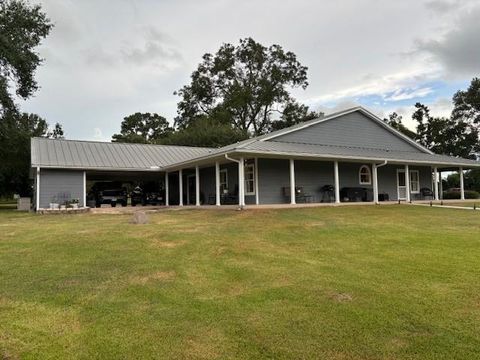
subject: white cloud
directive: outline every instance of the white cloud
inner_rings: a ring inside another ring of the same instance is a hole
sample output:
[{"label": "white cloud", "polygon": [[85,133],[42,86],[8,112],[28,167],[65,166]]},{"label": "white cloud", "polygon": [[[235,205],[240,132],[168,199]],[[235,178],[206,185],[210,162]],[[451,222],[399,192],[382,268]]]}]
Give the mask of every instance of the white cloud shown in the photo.
[{"label": "white cloud", "polygon": [[118,131],[123,117],[137,111],[157,112],[172,120],[176,113],[177,97],[172,93],[185,85],[205,52],[214,52],[224,42],[237,43],[240,38],[250,36],[265,45],[278,44],[297,54],[299,61],[308,67],[309,85],[306,91],[296,89],[293,94],[298,100],[319,108],[329,103],[347,104],[363,96],[378,95],[386,101],[413,100],[433,95],[429,82],[448,79],[451,74],[467,78],[480,66],[479,52],[478,0],[426,0],[419,5],[417,0],[392,1],[354,0],[313,2],[309,0],[283,1],[267,0],[260,2],[252,0],[156,1],[146,0],[113,2],[105,0],[35,0],[40,2],[56,26],[39,51],[47,60],[36,73],[41,88],[34,98],[22,104],[23,110],[38,113],[51,122],[59,121],[70,138],[93,138],[92,128],[100,128],[105,139]]},{"label": "white cloud", "polygon": [[424,88],[413,89],[407,88],[402,88],[395,90],[393,94],[384,97],[384,100],[389,101],[396,101],[407,100],[417,98],[421,98],[426,96],[430,94],[434,91],[432,88],[428,87],[424,87]]},{"label": "white cloud", "polygon": [[329,102],[344,99],[374,95],[384,96],[384,100],[396,101],[400,100],[411,99],[417,97],[424,97],[433,91],[430,87],[416,88],[417,84],[435,80],[439,78],[438,68],[431,68],[429,69],[419,69],[392,74],[376,78],[368,77],[362,84],[340,90],[330,94],[322,95],[318,97],[310,99],[306,99],[306,103],[312,104]]},{"label": "white cloud", "polygon": [[93,139],[97,141],[110,141],[110,138],[106,138],[103,133],[101,129],[97,127],[93,129]]}]

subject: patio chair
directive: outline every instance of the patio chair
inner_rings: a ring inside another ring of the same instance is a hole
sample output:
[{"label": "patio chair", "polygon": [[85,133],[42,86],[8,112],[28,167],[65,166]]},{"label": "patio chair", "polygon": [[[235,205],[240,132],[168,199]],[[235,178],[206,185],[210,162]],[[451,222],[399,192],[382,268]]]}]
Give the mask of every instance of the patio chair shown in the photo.
[{"label": "patio chair", "polygon": [[429,199],[433,200],[434,195],[431,189],[430,189],[426,187],[420,189],[420,195],[422,200],[426,200],[427,198],[431,198]]}]

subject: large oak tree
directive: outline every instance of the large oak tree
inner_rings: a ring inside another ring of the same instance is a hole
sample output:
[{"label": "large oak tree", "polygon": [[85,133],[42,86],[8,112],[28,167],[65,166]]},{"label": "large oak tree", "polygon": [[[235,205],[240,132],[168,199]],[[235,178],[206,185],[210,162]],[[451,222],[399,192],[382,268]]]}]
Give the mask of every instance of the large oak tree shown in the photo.
[{"label": "large oak tree", "polygon": [[192,74],[190,83],[175,93],[180,96],[181,100],[178,104],[178,116],[175,123],[180,128],[186,128],[201,116],[214,117],[247,134],[260,135],[270,130],[272,121],[281,116],[287,105],[295,102],[290,93],[292,88],[301,88],[305,89],[308,85],[307,78],[307,67],[301,64],[293,52],[286,51],[279,45],[264,46],[250,38],[244,38],[237,46],[227,43],[222,45],[215,54],[208,53],[203,56],[203,60]]}]

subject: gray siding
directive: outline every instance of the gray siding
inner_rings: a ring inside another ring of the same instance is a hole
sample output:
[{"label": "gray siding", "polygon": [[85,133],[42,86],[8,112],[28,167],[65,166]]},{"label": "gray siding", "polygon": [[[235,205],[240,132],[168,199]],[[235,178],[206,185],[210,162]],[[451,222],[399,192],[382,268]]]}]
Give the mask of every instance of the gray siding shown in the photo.
[{"label": "gray siding", "polygon": [[[397,169],[404,169],[404,166],[398,165],[387,165],[378,169],[378,178],[379,194],[384,193],[388,194],[390,200],[398,200],[397,185]],[[432,175],[430,167],[421,167],[411,166],[409,170],[418,170],[419,172],[420,188],[428,188],[432,190]],[[412,193],[412,199],[415,199],[418,195]]]},{"label": "gray siding", "polygon": [[305,194],[312,195],[312,202],[320,202],[322,199],[322,193],[320,192],[320,188],[325,185],[334,185],[334,181],[333,162],[317,161],[295,161],[295,177],[296,187],[303,187]]},{"label": "gray siding", "polygon": [[341,117],[316,124],[301,130],[280,136],[269,141],[292,143],[327,145],[376,149],[385,149],[401,151],[417,152],[422,153],[419,149],[390,131],[373,120],[358,112],[354,112]]},{"label": "gray siding", "polygon": [[260,204],[276,204],[285,203],[287,199],[283,196],[282,187],[289,187],[289,160],[279,159],[258,159],[259,200]]},{"label": "gray siding", "polygon": [[[290,182],[289,171],[289,161],[276,159],[259,159],[259,172],[258,176],[259,180],[259,196],[260,204],[271,204],[288,203],[290,199],[284,196],[282,191],[282,187],[289,187]],[[306,194],[312,195],[312,202],[320,202],[322,199],[320,188],[325,185],[334,185],[334,181],[333,162],[319,161],[305,161],[297,160],[295,163],[295,178],[296,186],[303,187]],[[379,193],[387,193],[390,200],[398,200],[397,195],[397,169],[405,169],[400,165],[387,165],[378,169],[378,177]],[[371,171],[371,164],[365,163],[345,163],[339,162],[339,170],[340,190],[344,187],[360,187],[369,189],[373,189],[373,185],[361,185],[359,181],[359,170],[362,165],[368,165]],[[431,171],[430,167],[410,167],[410,170],[419,170],[420,187],[432,188],[431,175]],[[415,199],[416,195],[412,193],[412,199]]]},{"label": "gray siding", "polygon": [[40,208],[48,208],[51,202],[63,203],[67,200],[80,199],[79,206],[84,207],[84,194],[83,171],[54,170],[40,169]]}]

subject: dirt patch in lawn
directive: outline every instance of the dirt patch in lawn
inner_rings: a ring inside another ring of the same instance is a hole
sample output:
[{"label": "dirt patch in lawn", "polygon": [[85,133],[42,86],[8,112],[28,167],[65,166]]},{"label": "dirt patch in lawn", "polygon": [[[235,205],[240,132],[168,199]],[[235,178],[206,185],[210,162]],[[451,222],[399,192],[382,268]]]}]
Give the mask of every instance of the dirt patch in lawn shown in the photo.
[{"label": "dirt patch in lawn", "polygon": [[169,241],[153,240],[152,242],[151,240],[151,246],[157,248],[175,248],[181,246],[185,244],[185,241],[179,241],[175,242]]},{"label": "dirt patch in lawn", "polygon": [[329,298],[334,301],[337,302],[341,303],[350,302],[353,300],[353,296],[351,294],[345,293],[331,293],[330,295],[329,293]]},{"label": "dirt patch in lawn", "polygon": [[138,285],[145,285],[150,282],[157,282],[170,281],[174,279],[176,275],[177,274],[173,271],[168,271],[164,272],[157,272],[141,276],[137,275],[130,278],[130,283]]}]

